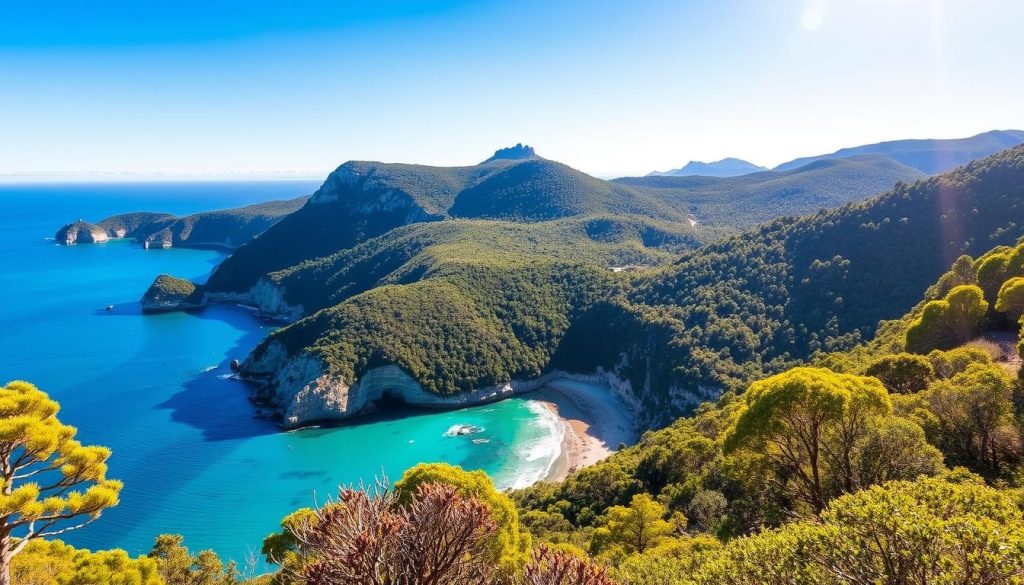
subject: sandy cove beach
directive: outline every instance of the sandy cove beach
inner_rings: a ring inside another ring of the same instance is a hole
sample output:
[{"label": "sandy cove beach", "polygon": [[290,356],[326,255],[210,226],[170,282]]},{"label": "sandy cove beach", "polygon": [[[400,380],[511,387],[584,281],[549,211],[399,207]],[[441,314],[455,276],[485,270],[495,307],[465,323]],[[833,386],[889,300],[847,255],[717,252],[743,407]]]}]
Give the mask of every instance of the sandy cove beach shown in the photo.
[{"label": "sandy cove beach", "polygon": [[631,410],[609,391],[599,386],[568,379],[559,379],[529,394],[529,399],[541,402],[559,418],[565,429],[559,456],[552,465],[544,481],[561,481],[571,472],[594,464],[615,452],[621,444],[631,445],[636,441],[638,435]]}]

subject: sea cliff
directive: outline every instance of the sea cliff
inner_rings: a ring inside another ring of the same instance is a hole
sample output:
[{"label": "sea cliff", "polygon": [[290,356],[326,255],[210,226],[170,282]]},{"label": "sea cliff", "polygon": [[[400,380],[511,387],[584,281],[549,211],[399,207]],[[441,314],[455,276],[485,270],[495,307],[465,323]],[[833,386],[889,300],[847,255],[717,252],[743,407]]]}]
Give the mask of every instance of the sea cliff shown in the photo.
[{"label": "sea cliff", "polygon": [[[423,408],[457,408],[488,403],[536,390],[560,380],[570,380],[599,387],[620,400],[640,422],[655,419],[654,413],[645,412],[642,389],[637,389],[615,371],[599,367],[590,374],[553,370],[533,379],[509,381],[452,395],[442,395],[429,392],[411,376],[396,365],[379,366],[366,371],[359,379],[352,381],[330,372],[321,358],[310,352],[290,357],[281,342],[272,341],[262,353],[250,355],[241,365],[242,376],[258,383],[257,398],[275,407],[285,427],[294,428],[325,421],[347,420],[376,410],[378,401],[388,399]],[[696,406],[700,401],[716,398],[719,392],[708,387],[702,397],[680,392],[673,393],[675,398]]]}]

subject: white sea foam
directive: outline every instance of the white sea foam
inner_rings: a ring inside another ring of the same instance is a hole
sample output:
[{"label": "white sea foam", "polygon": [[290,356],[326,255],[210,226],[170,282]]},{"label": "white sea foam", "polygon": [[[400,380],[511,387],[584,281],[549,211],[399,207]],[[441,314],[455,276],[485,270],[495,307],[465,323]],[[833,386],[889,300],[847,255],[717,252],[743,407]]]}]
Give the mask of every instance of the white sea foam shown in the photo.
[{"label": "white sea foam", "polygon": [[203,369],[203,372],[208,372],[217,369],[218,366],[214,365],[212,365]]},{"label": "white sea foam", "polygon": [[527,408],[535,417],[530,424],[539,433],[536,438],[525,443],[517,449],[518,463],[508,486],[513,489],[523,488],[542,480],[546,477],[561,454],[562,444],[566,430],[565,423],[542,402],[531,400],[525,402]]},{"label": "white sea foam", "polygon": [[480,433],[486,430],[486,428],[470,424],[463,424],[459,423],[451,426],[442,436],[448,437],[463,436]]}]

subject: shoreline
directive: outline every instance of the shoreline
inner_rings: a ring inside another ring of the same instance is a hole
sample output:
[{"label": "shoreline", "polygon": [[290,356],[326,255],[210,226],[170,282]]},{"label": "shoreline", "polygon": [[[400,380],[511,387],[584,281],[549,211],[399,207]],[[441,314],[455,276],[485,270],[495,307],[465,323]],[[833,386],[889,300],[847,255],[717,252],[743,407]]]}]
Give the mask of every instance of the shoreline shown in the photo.
[{"label": "shoreline", "polygon": [[615,396],[600,386],[569,379],[557,379],[529,393],[527,399],[539,402],[557,418],[563,430],[559,454],[551,464],[546,475],[539,481],[558,482],[564,480],[570,473],[592,465],[606,458],[618,450],[621,444],[632,445],[636,440],[638,435],[632,411]]}]

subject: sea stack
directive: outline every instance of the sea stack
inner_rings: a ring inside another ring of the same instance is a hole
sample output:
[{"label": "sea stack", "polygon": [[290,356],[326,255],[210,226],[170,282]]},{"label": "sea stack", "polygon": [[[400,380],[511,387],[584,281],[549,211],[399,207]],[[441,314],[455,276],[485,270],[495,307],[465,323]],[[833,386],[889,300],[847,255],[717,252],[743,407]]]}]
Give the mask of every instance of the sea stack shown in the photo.
[{"label": "sea stack", "polygon": [[143,313],[154,313],[195,309],[205,306],[207,301],[206,296],[195,284],[188,280],[164,274],[157,277],[141,299]]}]

